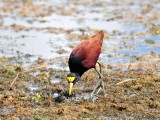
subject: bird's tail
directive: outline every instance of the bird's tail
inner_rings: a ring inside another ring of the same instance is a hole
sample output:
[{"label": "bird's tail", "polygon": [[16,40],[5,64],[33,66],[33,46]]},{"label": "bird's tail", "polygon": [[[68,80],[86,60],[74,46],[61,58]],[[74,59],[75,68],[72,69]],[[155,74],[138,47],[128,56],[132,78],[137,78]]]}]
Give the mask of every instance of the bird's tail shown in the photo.
[{"label": "bird's tail", "polygon": [[99,39],[103,39],[104,35],[104,32],[103,31],[99,31],[99,32],[91,37],[92,38],[96,38],[97,37]]},{"label": "bird's tail", "polygon": [[104,32],[103,31],[99,31],[99,32],[91,37],[92,39],[97,40],[98,40],[98,43],[99,41],[102,45],[104,34]]}]

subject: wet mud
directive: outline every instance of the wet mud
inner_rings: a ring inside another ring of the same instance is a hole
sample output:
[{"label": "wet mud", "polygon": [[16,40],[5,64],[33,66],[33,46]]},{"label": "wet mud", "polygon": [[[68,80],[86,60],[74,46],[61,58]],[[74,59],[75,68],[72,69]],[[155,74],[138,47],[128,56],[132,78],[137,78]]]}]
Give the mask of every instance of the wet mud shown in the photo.
[{"label": "wet mud", "polygon": [[[82,119],[95,120],[99,119],[104,120],[120,119],[129,120],[139,119],[150,120],[156,120],[160,119],[160,20],[159,22],[160,14],[160,0],[146,1],[138,1],[140,0],[130,1],[125,0],[117,1],[98,1],[94,0],[88,1],[70,1],[64,0],[60,1],[44,0],[14,0],[8,1],[2,0],[0,3],[0,119],[5,120],[56,120],[69,119],[73,120]],[[105,96],[102,91],[91,99],[90,95],[94,87],[98,80],[98,76],[93,68],[86,72],[78,83],[73,87],[73,95],[68,96],[68,89],[69,85],[66,79],[67,74],[69,73],[68,62],[68,58],[72,50],[76,45],[90,36],[101,29],[105,32],[102,52],[98,61],[102,64],[102,71],[105,88]],[[10,89],[10,84],[16,77],[16,80]]]}]

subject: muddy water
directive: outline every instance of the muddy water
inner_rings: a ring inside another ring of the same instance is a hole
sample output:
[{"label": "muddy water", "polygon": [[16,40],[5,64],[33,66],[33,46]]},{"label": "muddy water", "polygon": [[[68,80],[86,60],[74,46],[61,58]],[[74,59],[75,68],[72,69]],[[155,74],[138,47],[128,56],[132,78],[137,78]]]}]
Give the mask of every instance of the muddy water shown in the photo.
[{"label": "muddy water", "polygon": [[[137,0],[133,1],[121,0],[123,1],[110,1],[112,0],[100,1],[93,0],[87,1],[71,1],[63,0],[59,1],[47,0],[28,0],[16,1],[12,0],[10,1],[0,1],[0,92],[0,102],[1,110],[0,119],[52,119],[84,119],[82,118],[94,119],[159,119],[160,112],[159,89],[160,85],[159,80],[160,72],[159,68],[160,54],[160,6],[159,8],[160,1],[156,0],[150,1],[141,1]],[[14,79],[18,71],[23,71],[31,66],[39,66],[44,63],[61,58],[67,58],[74,47],[82,41],[99,30],[103,30],[105,33],[102,51],[99,60],[103,66],[104,81],[106,88],[106,97],[101,93],[92,100],[90,100],[90,94],[97,80],[97,76],[92,70],[88,72],[82,77],[82,81],[78,82],[74,90],[75,94],[71,98],[67,98],[65,94],[68,89],[68,84],[65,79],[68,72],[69,72],[68,65],[66,60],[59,60],[49,65],[42,69],[23,74],[17,80],[11,91],[6,89],[12,79]],[[126,83],[121,86],[116,86],[116,83],[126,79],[137,79]]]}]

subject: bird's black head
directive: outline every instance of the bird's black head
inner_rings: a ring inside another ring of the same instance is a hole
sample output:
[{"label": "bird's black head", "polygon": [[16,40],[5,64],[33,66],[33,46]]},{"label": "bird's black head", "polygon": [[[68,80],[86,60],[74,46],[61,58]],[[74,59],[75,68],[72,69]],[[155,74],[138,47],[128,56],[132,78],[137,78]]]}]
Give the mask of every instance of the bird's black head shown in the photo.
[{"label": "bird's black head", "polygon": [[71,95],[73,86],[76,82],[80,80],[80,78],[79,74],[75,73],[69,73],[67,77],[67,81],[68,81],[70,85],[69,90],[69,95]]}]

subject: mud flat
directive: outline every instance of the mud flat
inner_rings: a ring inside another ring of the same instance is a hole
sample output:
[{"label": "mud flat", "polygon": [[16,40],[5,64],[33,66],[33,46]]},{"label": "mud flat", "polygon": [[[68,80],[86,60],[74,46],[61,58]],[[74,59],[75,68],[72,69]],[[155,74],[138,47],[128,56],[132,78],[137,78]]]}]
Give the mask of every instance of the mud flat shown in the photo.
[{"label": "mud flat", "polygon": [[[13,0],[9,1],[1,1],[0,4],[0,119],[5,120],[46,120],[53,119],[57,120],[66,119],[93,119],[105,119],[109,120],[114,119],[143,119],[148,120],[153,119],[157,120],[160,119],[160,32],[160,13],[159,0],[145,1],[136,0],[132,1],[123,0],[119,1],[70,1],[64,0],[60,1],[44,0]],[[81,81],[74,86],[74,93],[72,97],[67,97],[68,85],[66,77],[69,72],[67,60],[70,53],[75,46],[82,41],[98,30],[103,30],[105,33],[102,51],[99,61],[102,62],[106,96],[101,93],[90,100],[90,94],[98,79],[98,77],[94,70],[90,70],[84,74]],[[21,73],[10,90],[9,87],[11,82],[20,71]],[[36,69],[40,66],[44,66],[39,69]]]}]

